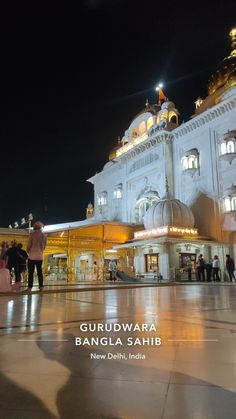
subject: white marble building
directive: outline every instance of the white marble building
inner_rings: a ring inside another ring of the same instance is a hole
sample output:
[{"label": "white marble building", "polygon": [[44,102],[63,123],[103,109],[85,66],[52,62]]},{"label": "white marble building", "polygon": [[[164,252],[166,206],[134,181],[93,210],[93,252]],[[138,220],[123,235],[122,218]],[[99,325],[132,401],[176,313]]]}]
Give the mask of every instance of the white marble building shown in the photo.
[{"label": "white marble building", "polygon": [[[167,233],[144,235],[130,243],[123,244],[123,248],[135,248],[135,269],[137,273],[152,272],[159,269],[164,277],[169,278],[175,268],[183,268],[186,255],[191,255],[194,269],[196,256],[202,252],[207,260],[215,254],[219,255],[222,269],[225,265],[225,254],[229,253],[236,259],[236,79],[236,30],[232,30],[230,34],[232,39],[232,52],[219,65],[209,82],[208,88],[209,94],[204,100],[199,98],[196,102],[196,111],[190,120],[179,125],[179,113],[172,101],[162,99],[164,94],[160,90],[159,103],[151,106],[147,103],[144,109],[134,118],[117,147],[110,155],[110,159],[101,172],[89,179],[94,185],[94,216],[96,220],[118,221],[122,223],[145,224],[147,230],[163,227],[194,227],[199,230],[193,236],[183,231],[180,236]],[[185,207],[182,203],[188,206],[193,217],[193,225],[183,225],[183,220],[186,219]],[[162,199],[166,192],[166,178],[170,189],[164,206]],[[166,219],[171,224],[166,225]]]}]

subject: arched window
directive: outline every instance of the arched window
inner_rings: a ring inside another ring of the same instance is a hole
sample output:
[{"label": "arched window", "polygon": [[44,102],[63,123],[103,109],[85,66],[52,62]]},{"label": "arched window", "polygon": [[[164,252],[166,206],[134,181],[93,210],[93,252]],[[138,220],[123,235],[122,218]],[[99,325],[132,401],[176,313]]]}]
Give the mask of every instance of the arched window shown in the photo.
[{"label": "arched window", "polygon": [[172,111],[170,112],[169,113],[169,122],[174,124],[178,124],[178,117],[176,113]]},{"label": "arched window", "polygon": [[177,116],[175,115],[173,115],[170,120],[171,123],[176,124],[177,124]]},{"label": "arched window", "polygon": [[223,155],[227,153],[226,144],[224,141],[220,146],[220,150],[222,155]]},{"label": "arched window", "polygon": [[117,185],[114,189],[113,194],[113,195],[115,199],[121,199],[122,197],[122,184]]},{"label": "arched window", "polygon": [[225,198],[224,201],[225,210],[226,212],[231,211],[231,205],[230,198]]},{"label": "arched window", "polygon": [[99,206],[102,206],[107,205],[107,193],[108,192],[104,191],[100,193],[99,193],[97,197],[97,202]]},{"label": "arched window", "polygon": [[234,142],[232,141],[228,141],[227,146],[227,153],[234,153]]},{"label": "arched window", "polygon": [[146,131],[146,126],[145,121],[142,121],[139,125],[139,134],[143,135],[142,134]]},{"label": "arched window", "polygon": [[149,117],[148,121],[147,122],[147,130],[149,130],[153,125],[153,117]]},{"label": "arched window", "polygon": [[153,190],[146,193],[145,193],[137,200],[135,208],[135,222],[139,223],[143,223],[143,218],[147,210],[156,202],[160,199],[158,193],[155,191]]},{"label": "arched window", "polygon": [[190,169],[197,168],[197,157],[192,155],[191,154],[188,158],[188,168]]},{"label": "arched window", "polygon": [[191,170],[191,174],[193,171],[193,169],[198,169],[199,167],[199,153],[197,149],[192,149],[186,152],[185,153],[181,160],[183,170]]}]

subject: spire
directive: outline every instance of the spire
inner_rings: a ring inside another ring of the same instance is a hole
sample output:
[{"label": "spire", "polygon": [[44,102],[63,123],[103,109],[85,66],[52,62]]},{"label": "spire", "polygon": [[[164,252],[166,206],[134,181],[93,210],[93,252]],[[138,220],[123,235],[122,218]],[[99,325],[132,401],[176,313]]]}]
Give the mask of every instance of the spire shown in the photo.
[{"label": "spire", "polygon": [[145,104],[145,107],[148,108],[149,106],[149,102],[147,97]]},{"label": "spire", "polygon": [[236,28],[233,28],[230,32],[229,34],[231,38],[232,46],[232,50],[230,54],[231,56],[235,56],[236,54]]}]

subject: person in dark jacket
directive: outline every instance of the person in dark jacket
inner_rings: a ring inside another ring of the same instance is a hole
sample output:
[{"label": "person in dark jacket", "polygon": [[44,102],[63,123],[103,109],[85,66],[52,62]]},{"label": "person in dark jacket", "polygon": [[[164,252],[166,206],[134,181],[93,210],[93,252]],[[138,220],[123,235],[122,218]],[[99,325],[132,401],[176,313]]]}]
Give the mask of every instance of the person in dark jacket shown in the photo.
[{"label": "person in dark jacket", "polygon": [[205,266],[207,277],[207,282],[210,282],[211,281],[212,267],[212,261],[211,259],[207,262],[206,262]]},{"label": "person in dark jacket", "polygon": [[23,280],[26,272],[27,266],[27,262],[28,256],[27,252],[23,249],[23,247],[22,243],[18,243],[17,246],[18,252],[17,250],[18,262],[19,275],[24,277],[23,278]]},{"label": "person in dark jacket", "polygon": [[231,282],[234,282],[235,280],[234,269],[235,271],[235,263],[233,257],[232,259],[228,253],[226,256],[226,268],[229,275],[229,278]]},{"label": "person in dark jacket", "polygon": [[17,244],[15,240],[11,242],[11,247],[8,248],[6,252],[7,262],[7,269],[9,269],[11,275],[12,269],[14,269],[15,277],[15,282],[20,282],[21,278],[20,274],[19,273],[19,262],[17,253],[18,251]]},{"label": "person in dark jacket", "polygon": [[205,261],[202,254],[200,254],[197,261],[197,268],[198,280],[201,281],[205,281]]}]

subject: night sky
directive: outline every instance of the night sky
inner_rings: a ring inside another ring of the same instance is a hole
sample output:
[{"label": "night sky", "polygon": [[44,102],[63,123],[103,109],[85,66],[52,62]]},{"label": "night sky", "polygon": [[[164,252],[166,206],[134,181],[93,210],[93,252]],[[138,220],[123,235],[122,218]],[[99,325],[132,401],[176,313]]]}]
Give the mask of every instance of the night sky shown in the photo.
[{"label": "night sky", "polygon": [[147,97],[152,104],[156,101],[155,85],[161,81],[165,83],[164,93],[176,104],[183,120],[187,121],[194,112],[194,102],[199,95],[204,98],[207,94],[207,81],[219,61],[230,53],[230,40],[228,34],[231,28],[236,25],[235,1],[213,2],[211,6],[206,2],[110,0],[49,1],[46,5],[40,2],[9,2],[1,15],[1,115],[0,119],[1,141],[1,190],[0,227],[6,227],[32,212],[35,218],[40,219],[46,224],[84,219],[86,206],[93,198],[93,186],[85,180],[101,170],[108,159],[109,153],[117,143],[117,137],[122,136],[133,118],[144,106]]}]

